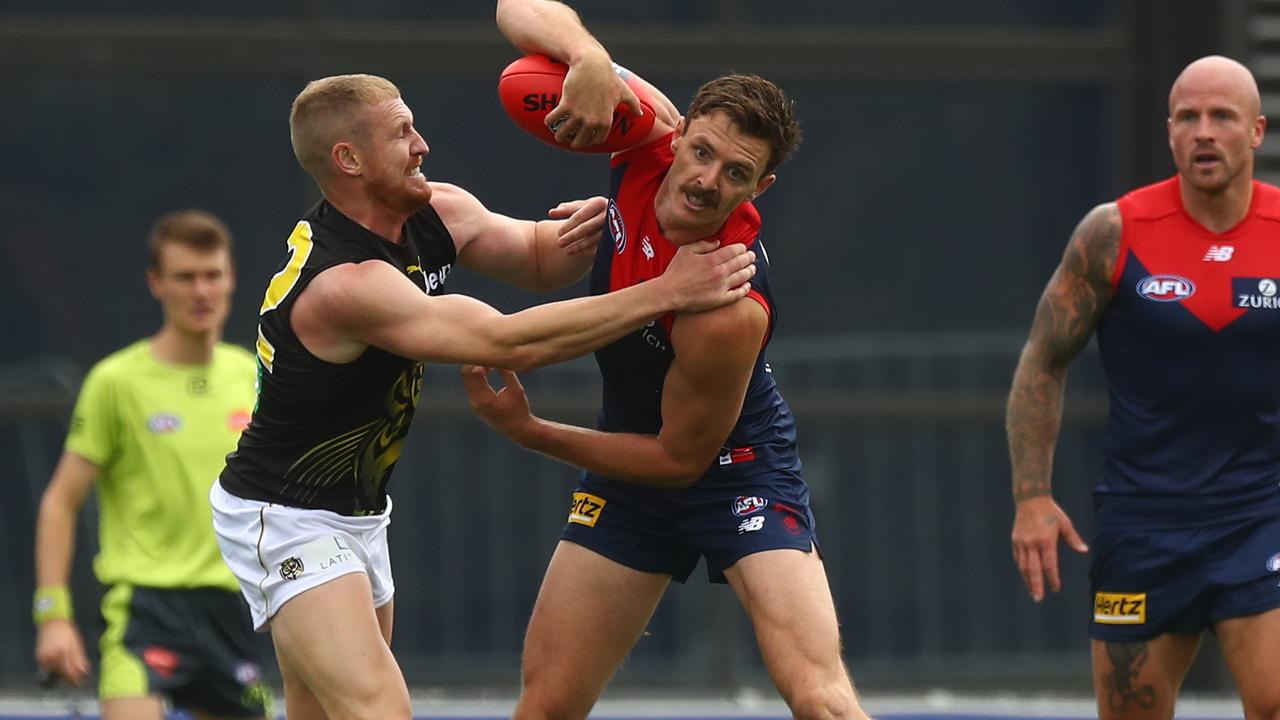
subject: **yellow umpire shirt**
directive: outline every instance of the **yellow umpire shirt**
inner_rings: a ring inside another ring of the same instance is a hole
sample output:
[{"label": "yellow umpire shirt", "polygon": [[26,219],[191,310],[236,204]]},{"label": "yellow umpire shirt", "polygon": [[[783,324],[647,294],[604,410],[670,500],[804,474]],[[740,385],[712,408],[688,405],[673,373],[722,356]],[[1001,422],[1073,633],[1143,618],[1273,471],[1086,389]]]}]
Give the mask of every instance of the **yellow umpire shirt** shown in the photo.
[{"label": "yellow umpire shirt", "polygon": [[100,550],[93,563],[97,577],[106,586],[122,583],[162,588],[216,587],[238,592],[238,584],[225,565],[215,540],[207,493],[248,422],[255,400],[256,362],[248,350],[219,342],[208,365],[175,365],[158,362],[150,352],[150,340],[141,340],[107,357],[95,365],[83,382],[64,449],[99,465]]}]

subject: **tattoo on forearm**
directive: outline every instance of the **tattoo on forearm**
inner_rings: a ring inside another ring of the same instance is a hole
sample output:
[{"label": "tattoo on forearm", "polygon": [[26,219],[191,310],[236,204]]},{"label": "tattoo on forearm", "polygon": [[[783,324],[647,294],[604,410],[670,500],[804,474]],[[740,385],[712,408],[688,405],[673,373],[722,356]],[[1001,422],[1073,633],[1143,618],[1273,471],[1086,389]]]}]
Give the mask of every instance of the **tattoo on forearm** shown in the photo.
[{"label": "tattoo on forearm", "polygon": [[1156,699],[1156,690],[1149,684],[1133,684],[1149,657],[1149,650],[1146,642],[1128,643],[1106,642],[1106,651],[1112,666],[1111,674],[1103,680],[1106,686],[1108,704],[1111,710],[1121,712],[1132,708],[1149,709],[1154,706]]},{"label": "tattoo on forearm", "polygon": [[1108,204],[1094,209],[1080,223],[1068,244],[1061,263],[1046,287],[1038,304],[1029,339],[1018,365],[1010,395],[1006,421],[1013,472],[1013,491],[1016,502],[1049,493],[1053,450],[1060,428],[1067,366],[1085,346],[1110,301],[1112,273],[1116,265],[1121,235],[1121,221],[1116,205]]}]

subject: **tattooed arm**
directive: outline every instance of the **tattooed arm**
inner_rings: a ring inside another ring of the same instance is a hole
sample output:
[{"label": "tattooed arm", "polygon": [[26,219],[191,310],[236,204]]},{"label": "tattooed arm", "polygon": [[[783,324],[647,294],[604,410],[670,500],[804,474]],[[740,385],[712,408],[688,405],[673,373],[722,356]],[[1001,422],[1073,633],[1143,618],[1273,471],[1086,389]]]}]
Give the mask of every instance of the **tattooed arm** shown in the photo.
[{"label": "tattooed arm", "polygon": [[1012,537],[1014,559],[1034,601],[1043,599],[1045,578],[1053,592],[1061,590],[1056,543],[1061,536],[1078,553],[1088,550],[1067,516],[1050,496],[1050,480],[1054,450],[1060,430],[1067,366],[1084,348],[1111,300],[1111,276],[1117,260],[1121,234],[1121,219],[1115,203],[1097,206],[1081,221],[1068,244],[1062,260],[1040,297],[1031,331],[1015,372],[1006,414],[1006,425],[1012,469],[1014,499],[1017,507]]}]

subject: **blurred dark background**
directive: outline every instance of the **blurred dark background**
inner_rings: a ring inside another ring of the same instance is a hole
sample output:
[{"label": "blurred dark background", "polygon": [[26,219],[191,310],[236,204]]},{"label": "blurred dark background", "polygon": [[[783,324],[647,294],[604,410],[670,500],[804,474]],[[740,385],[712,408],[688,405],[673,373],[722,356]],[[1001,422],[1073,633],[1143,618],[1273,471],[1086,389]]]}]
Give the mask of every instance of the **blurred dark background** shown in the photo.
[{"label": "blurred dark background", "polygon": [[[640,3],[577,2],[576,9],[618,62],[645,76],[683,107],[701,82],[728,71],[759,72],[796,99],[806,141],[759,203],[782,315],[770,360],[800,422],[802,449],[854,677],[863,688],[1088,689],[1086,559],[1065,559],[1066,590],[1038,607],[1028,600],[1008,555],[1011,512],[1002,426],[1004,394],[1036,300],[1076,222],[1093,206],[1172,173],[1164,127],[1168,87],[1185,63],[1207,53],[1229,54],[1256,69],[1268,108],[1279,75],[1275,2],[1164,3],[1153,0],[987,0],[983,2],[795,0],[663,1]],[[0,602],[0,683],[22,687],[33,676],[30,611],[33,511],[58,455],[79,378],[97,359],[158,328],[160,313],[144,287],[145,235],[154,217],[173,209],[198,206],[222,216],[234,231],[240,281],[227,339],[251,347],[259,300],[294,223],[319,196],[290,153],[287,118],[290,101],[309,79],[339,72],[384,74],[400,86],[432,151],[423,165],[429,178],[461,184],[497,211],[535,219],[560,200],[607,192],[607,160],[544,147],[521,133],[502,113],[494,90],[499,71],[518,55],[496,31],[491,3],[371,2],[120,1],[0,0],[0,465],[9,468],[0,515],[0,570],[10,583]],[[413,686],[515,687],[522,627],[563,518],[574,470],[518,451],[469,417],[452,367],[431,368],[417,423],[391,489],[397,506],[391,539],[398,587],[396,651]],[[768,684],[732,592],[695,577],[688,587],[675,587],[618,682],[620,687],[673,686],[707,693]],[[1086,531],[1105,401],[1091,350],[1074,368],[1056,479],[1058,499]],[[527,383],[537,409],[560,420],[591,422],[597,383],[590,361],[534,372]],[[92,634],[96,591],[88,563],[96,544],[92,514],[82,523],[75,590],[82,626]],[[448,283],[510,312],[540,300],[459,271]],[[1188,680],[1190,689],[1231,690],[1211,647]],[[1266,144],[1258,167],[1264,180],[1279,166]]]}]

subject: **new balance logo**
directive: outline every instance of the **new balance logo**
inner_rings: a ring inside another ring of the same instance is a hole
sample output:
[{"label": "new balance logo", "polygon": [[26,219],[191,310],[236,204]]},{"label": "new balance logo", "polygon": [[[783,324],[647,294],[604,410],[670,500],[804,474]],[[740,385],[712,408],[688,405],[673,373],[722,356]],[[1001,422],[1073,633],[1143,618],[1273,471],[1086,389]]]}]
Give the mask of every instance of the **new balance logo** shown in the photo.
[{"label": "new balance logo", "polygon": [[1211,245],[1204,256],[1202,261],[1209,262],[1226,262],[1230,260],[1234,253],[1234,246],[1228,245]]}]

